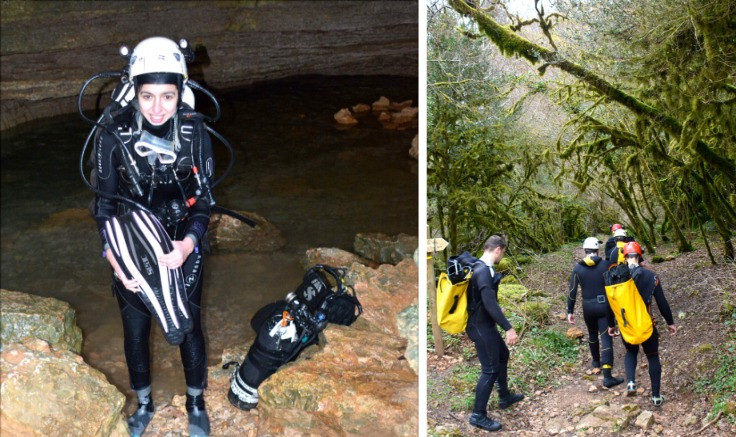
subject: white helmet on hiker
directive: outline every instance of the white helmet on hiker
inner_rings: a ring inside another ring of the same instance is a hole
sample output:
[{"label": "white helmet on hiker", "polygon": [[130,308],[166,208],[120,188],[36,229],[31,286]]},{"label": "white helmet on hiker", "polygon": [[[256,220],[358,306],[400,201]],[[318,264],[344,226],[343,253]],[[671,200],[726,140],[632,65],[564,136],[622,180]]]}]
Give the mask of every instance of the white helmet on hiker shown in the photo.
[{"label": "white helmet on hiker", "polygon": [[584,240],[583,245],[583,249],[585,249],[598,250],[601,242],[596,238],[594,237],[589,237]]}]

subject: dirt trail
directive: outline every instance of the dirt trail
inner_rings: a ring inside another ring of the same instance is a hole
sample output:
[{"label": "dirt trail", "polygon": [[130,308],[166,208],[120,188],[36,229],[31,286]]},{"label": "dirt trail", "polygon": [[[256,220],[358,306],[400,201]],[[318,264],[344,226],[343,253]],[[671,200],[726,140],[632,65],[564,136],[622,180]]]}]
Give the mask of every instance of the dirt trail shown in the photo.
[{"label": "dirt trail", "polygon": [[[571,373],[555,375],[558,387],[536,388],[524,401],[507,411],[489,408],[489,415],[503,424],[503,429],[494,435],[548,435],[559,430],[558,435],[597,435],[736,436],[736,426],[723,419],[709,425],[701,432],[712,404],[708,396],[694,393],[692,382],[706,369],[713,369],[720,345],[729,340],[733,344],[736,339],[736,327],[727,326],[721,321],[720,310],[725,292],[730,294],[732,303],[736,292],[736,269],[733,264],[711,265],[705,250],[680,255],[673,260],[647,266],[659,275],[680,331],[675,337],[667,333],[663,318],[654,310],[660,337],[660,357],[662,365],[662,393],[667,400],[661,408],[653,407],[650,400],[650,385],[646,359],[640,351],[637,369],[637,384],[644,392],[634,397],[625,397],[623,384],[608,390],[601,385],[601,376],[591,373],[586,330],[583,322],[581,305],[576,305],[576,324],[586,335],[581,341],[577,364]],[[605,401],[614,407],[634,403],[643,411],[652,411],[655,419],[654,425],[645,431],[634,424],[634,419],[625,427],[615,432],[597,428],[576,432],[575,427],[586,413]],[[486,432],[468,425],[470,410],[451,411],[450,402],[437,401],[430,393],[428,411],[429,435],[480,435]],[[577,260],[581,255],[575,249],[572,258],[565,254],[564,269],[531,271],[523,284],[530,288],[541,289],[556,296],[565,295],[573,258]],[[428,366],[429,384],[441,384],[464,359],[457,353],[439,359],[430,351]],[[619,338],[614,341],[614,375],[624,377],[624,348]],[[563,331],[570,327],[564,318],[565,306],[560,302],[552,308],[554,324]],[[463,346],[472,348],[472,343],[464,337]],[[668,252],[660,248],[658,255],[668,256]],[[479,366],[475,355],[469,363]],[[554,261],[561,262],[559,253]],[[515,357],[511,349],[511,361]]]}]

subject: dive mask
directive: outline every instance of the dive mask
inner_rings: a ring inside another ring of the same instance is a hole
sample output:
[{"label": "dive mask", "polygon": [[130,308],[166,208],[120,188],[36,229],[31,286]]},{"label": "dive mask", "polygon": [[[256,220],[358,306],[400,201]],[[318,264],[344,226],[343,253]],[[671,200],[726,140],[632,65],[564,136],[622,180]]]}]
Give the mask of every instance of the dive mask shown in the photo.
[{"label": "dive mask", "polygon": [[138,156],[145,157],[156,153],[159,161],[163,164],[170,164],[175,162],[177,155],[175,149],[175,142],[160,138],[152,134],[147,131],[143,130],[140,139],[135,143],[134,148]]}]

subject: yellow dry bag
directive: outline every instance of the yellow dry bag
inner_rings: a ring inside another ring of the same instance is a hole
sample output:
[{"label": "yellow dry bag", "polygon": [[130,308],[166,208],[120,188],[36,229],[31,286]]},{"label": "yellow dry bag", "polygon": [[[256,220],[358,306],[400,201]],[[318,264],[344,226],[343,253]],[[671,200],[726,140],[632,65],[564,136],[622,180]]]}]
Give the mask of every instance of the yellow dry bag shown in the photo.
[{"label": "yellow dry bag", "polygon": [[634,345],[638,345],[649,339],[653,332],[653,323],[647,307],[642,298],[632,278],[630,278],[626,281],[621,283],[610,285],[606,285],[605,289],[609,304],[617,320],[619,328],[624,340],[628,343]]},{"label": "yellow dry bag", "polygon": [[441,272],[438,282],[436,294],[437,314],[439,325],[442,329],[451,334],[456,334],[464,331],[467,324],[468,317],[467,306],[467,289],[470,283],[471,271],[460,283],[452,284],[446,272]]}]

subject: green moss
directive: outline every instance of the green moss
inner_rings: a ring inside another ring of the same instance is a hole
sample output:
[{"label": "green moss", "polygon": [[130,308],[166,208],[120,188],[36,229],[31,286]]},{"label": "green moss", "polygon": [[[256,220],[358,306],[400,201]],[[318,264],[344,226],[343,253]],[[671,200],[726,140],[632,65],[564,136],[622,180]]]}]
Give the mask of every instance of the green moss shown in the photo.
[{"label": "green moss", "polygon": [[519,284],[519,282],[518,280],[515,276],[509,275],[505,276],[504,276],[501,281],[501,284]]},{"label": "green moss", "polygon": [[498,295],[499,303],[503,306],[510,303],[518,303],[522,302],[528,293],[528,289],[520,284],[499,284],[499,290]]},{"label": "green moss", "polygon": [[704,353],[709,352],[713,350],[713,345],[708,343],[707,343],[696,346],[693,351],[693,355],[698,355]]},{"label": "green moss", "polygon": [[657,256],[652,257],[652,263],[660,263],[665,261],[665,258],[661,256],[657,255]]},{"label": "green moss", "polygon": [[548,324],[550,320],[550,316],[549,312],[551,305],[540,301],[534,301],[532,302],[526,302],[521,305],[521,311],[523,311],[527,318],[535,323],[540,325],[544,325]]},{"label": "green moss", "polygon": [[513,270],[514,269],[514,265],[513,261],[509,258],[502,258],[499,263],[494,266],[495,270],[502,273],[507,273]]}]

